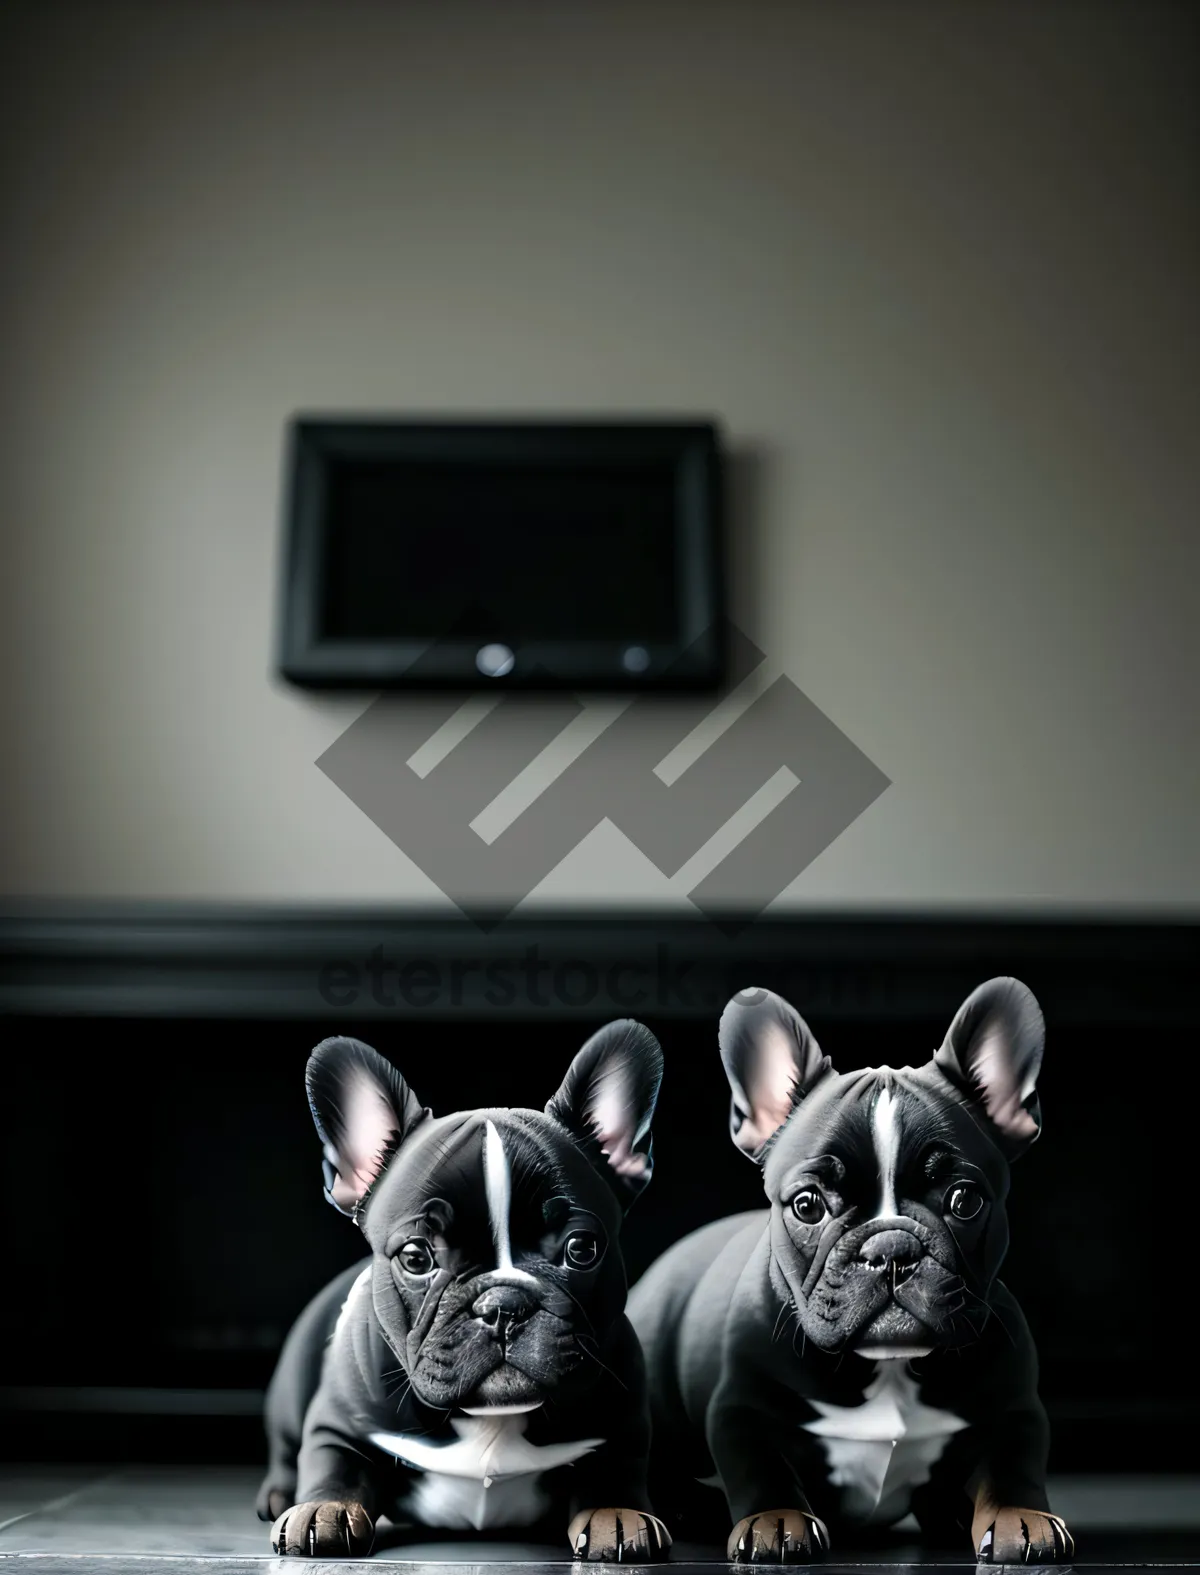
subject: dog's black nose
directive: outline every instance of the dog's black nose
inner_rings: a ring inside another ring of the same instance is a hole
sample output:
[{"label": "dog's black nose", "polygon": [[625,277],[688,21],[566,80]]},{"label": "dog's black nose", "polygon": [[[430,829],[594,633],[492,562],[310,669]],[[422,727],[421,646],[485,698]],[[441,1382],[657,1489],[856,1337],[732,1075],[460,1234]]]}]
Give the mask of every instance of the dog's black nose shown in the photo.
[{"label": "dog's black nose", "polygon": [[924,1252],[922,1244],[909,1231],[894,1229],[885,1229],[874,1234],[860,1247],[859,1258],[867,1267],[891,1270],[896,1280],[901,1280],[913,1273]]},{"label": "dog's black nose", "polygon": [[487,1326],[501,1330],[509,1330],[528,1319],[535,1309],[535,1303],[532,1297],[519,1286],[502,1285],[489,1288],[473,1304],[473,1314]]}]

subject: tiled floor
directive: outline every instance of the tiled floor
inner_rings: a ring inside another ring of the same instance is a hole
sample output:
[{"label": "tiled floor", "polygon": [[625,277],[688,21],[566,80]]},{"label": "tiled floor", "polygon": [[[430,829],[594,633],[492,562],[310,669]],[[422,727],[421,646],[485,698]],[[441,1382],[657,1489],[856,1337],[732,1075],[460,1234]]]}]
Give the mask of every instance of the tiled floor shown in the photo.
[{"label": "tiled floor", "polygon": [[[252,1512],[259,1475],[252,1469],[126,1467],[114,1470],[80,1467],[0,1467],[0,1575],[124,1575],[140,1575],[159,1567],[178,1575],[260,1575],[264,1564],[283,1565],[270,1552],[267,1529]],[[1068,1480],[1054,1484],[1052,1501],[1076,1534],[1080,1556],[1074,1568],[1105,1566],[1109,1569],[1200,1563],[1200,1479]],[[443,1575],[453,1566],[480,1575],[501,1575],[504,1569],[532,1575],[537,1566],[565,1566],[564,1550],[550,1546],[475,1542],[385,1545],[362,1566],[436,1564]],[[890,1548],[866,1555],[843,1549],[831,1569],[877,1564],[916,1566],[930,1560],[903,1537]],[[675,1567],[719,1563],[719,1551],[675,1546]],[[358,1566],[343,1562],[308,1568],[347,1571]],[[940,1563],[971,1567],[969,1560],[952,1557]]]}]

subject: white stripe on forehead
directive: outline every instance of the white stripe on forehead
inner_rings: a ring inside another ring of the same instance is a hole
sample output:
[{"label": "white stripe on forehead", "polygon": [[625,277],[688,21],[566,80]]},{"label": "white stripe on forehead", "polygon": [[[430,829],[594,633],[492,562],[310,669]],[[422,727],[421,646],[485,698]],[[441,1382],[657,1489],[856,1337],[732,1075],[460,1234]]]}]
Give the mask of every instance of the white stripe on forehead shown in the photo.
[{"label": "white stripe on forehead", "polygon": [[872,1134],[877,1159],[880,1184],[880,1197],[879,1210],[875,1218],[893,1218],[899,1213],[896,1192],[897,1173],[901,1136],[900,1107],[886,1083],[878,1094],[872,1114]]},{"label": "white stripe on forehead", "polygon": [[533,1282],[535,1277],[513,1266],[511,1251],[510,1216],[511,1212],[511,1177],[508,1159],[499,1131],[492,1121],[488,1120],[485,1125],[483,1157],[485,1189],[493,1239],[496,1251],[497,1276],[518,1281]]}]

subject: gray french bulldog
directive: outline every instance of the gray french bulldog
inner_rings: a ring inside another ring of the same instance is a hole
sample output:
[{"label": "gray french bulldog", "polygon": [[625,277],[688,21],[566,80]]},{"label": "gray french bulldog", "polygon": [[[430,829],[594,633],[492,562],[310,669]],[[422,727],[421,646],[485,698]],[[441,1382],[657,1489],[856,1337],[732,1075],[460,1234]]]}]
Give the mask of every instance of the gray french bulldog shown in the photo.
[{"label": "gray french bulldog", "polygon": [[651,1122],[661,1081],[662,1055],[655,1037],[639,1023],[620,1020],[592,1036],[543,1110],[479,1109],[437,1118],[421,1105],[401,1075],[370,1047],[350,1038],[327,1039],[313,1051],[305,1074],[309,1103],[325,1155],[326,1198],[361,1228],[372,1256],[336,1279],[308,1305],[286,1340],[266,1401],[269,1466],[257,1503],[277,1553],[319,1557],[359,1555],[371,1548],[379,1516],[403,1530],[557,1529],[578,1559],[631,1561],[664,1558],[671,1537],[650,1511],[646,1482],[650,1419],[642,1354],[624,1313],[627,1286],[618,1237],[624,1213],[652,1176]]},{"label": "gray french bulldog", "polygon": [[657,1261],[630,1294],[629,1314],[647,1355],[653,1423],[651,1489],[657,1505],[703,1516],[704,1483],[724,1489],[733,1562],[801,1562],[828,1550],[831,1530],[894,1525],[912,1511],[930,1541],[964,1540],[983,1563],[1069,1560],[1074,1542],[1046,1499],[1048,1422],[1037,1393],[1037,1354],[1020,1308],[996,1277],[1008,1245],[1009,1165],[1041,1132],[1037,1079],[1043,1055],[1044,1019],[1032,993],[1013,978],[985,983],[960,1007],[940,1048],[922,1067],[836,1073],[797,1011],[767,990],[744,991],[729,1003],[720,1022],[720,1053],[732,1092],[733,1143],[759,1164],[770,1209],[719,1221],[690,1235]]}]

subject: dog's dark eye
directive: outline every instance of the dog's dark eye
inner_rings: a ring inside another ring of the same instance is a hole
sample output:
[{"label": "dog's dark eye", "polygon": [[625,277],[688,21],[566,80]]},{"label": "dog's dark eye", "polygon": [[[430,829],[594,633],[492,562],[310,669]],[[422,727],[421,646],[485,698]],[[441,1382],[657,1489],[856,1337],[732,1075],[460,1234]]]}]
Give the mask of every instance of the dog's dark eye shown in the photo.
[{"label": "dog's dark eye", "polygon": [[807,1225],[819,1224],[827,1212],[824,1200],[819,1192],[811,1188],[805,1188],[792,1199],[792,1210],[798,1220]]},{"label": "dog's dark eye", "polygon": [[398,1256],[402,1269],[408,1274],[419,1277],[429,1274],[435,1266],[435,1259],[431,1248],[427,1242],[421,1239],[415,1239],[406,1243],[400,1250]]},{"label": "dog's dark eye", "polygon": [[573,1268],[584,1269],[594,1266],[599,1254],[599,1245],[596,1237],[590,1233],[578,1232],[571,1235],[566,1242],[564,1256],[566,1263]]},{"label": "dog's dark eye", "polygon": [[967,1220],[975,1218],[983,1208],[984,1198],[980,1190],[971,1184],[960,1183],[950,1191],[948,1202],[949,1211],[956,1219]]}]

